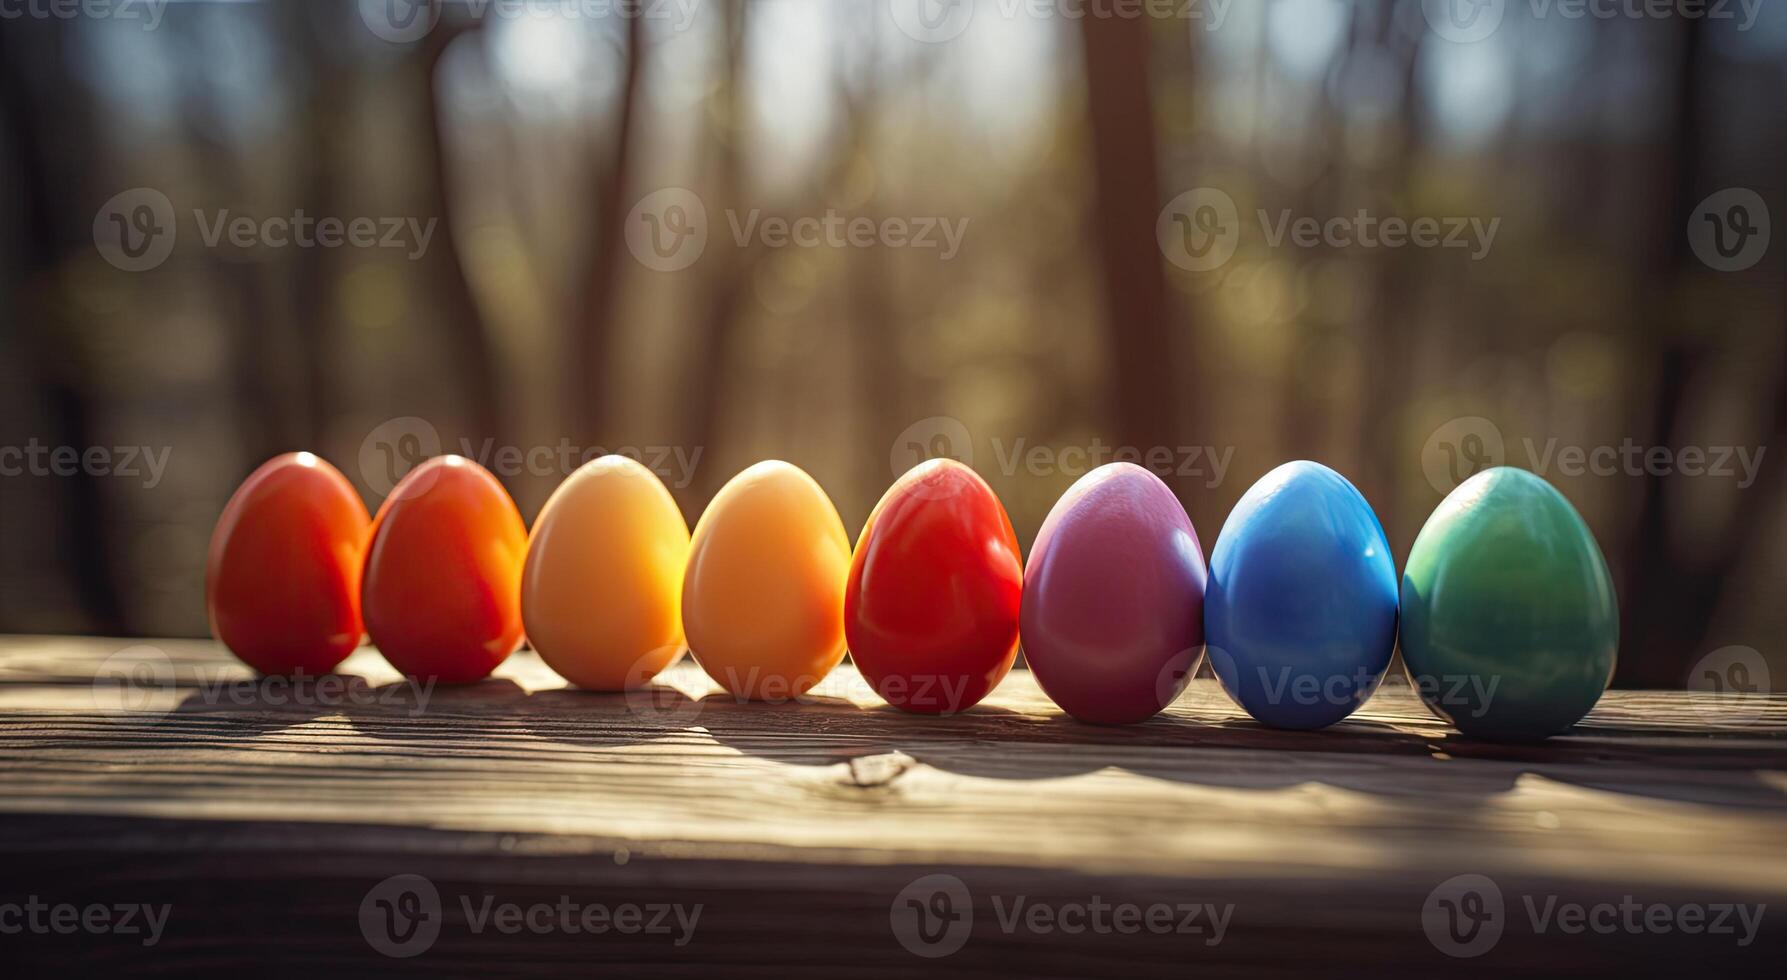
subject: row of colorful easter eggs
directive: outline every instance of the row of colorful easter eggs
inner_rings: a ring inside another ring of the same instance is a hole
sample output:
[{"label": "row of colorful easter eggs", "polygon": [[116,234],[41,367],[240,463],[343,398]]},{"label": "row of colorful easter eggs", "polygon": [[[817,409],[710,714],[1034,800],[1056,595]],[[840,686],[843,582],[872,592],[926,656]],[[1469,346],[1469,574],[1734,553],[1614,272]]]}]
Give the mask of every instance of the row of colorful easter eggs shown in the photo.
[{"label": "row of colorful easter eggs", "polygon": [[551,496],[530,534],[504,488],[478,464],[453,455],[428,461],[404,477],[372,519],[343,475],[310,453],[276,457],[252,474],[227,504],[210,544],[206,595],[213,634],[262,673],[327,673],[368,636],[400,672],[460,684],[486,678],[526,637],[546,663],[577,686],[607,692],[642,687],[688,648],[714,681],[740,699],[780,701],[806,694],[850,652],[864,677],[887,702],[918,713],[953,713],[976,705],[1007,675],[1021,643],[1038,684],[1070,716],[1111,725],[1147,720],[1178,697],[1206,651],[1226,693],[1261,723],[1290,729],[1322,728],[1347,716],[1377,688],[1400,639],[1410,679],[1429,706],[1470,736],[1537,739],[1567,729],[1589,711],[1610,679],[1617,645],[1617,605],[1602,553],[1580,516],[1552,486],[1524,470],[1488,469],[1456,488],[1419,534],[1399,584],[1383,527],[1362,495],[1336,471],[1305,461],[1278,467],[1247,492],[1227,520],[1207,565],[1196,531],[1173,493],[1152,473],[1127,463],[1100,467],[1070,488],[1045,519],[1027,564],[999,499],[973,470],[948,460],[929,461],[901,477],[875,507],[853,550],[835,508],[817,481],[787,462],[758,463],[726,484],[691,532],[670,494],[646,467],[615,456],[582,467]]}]

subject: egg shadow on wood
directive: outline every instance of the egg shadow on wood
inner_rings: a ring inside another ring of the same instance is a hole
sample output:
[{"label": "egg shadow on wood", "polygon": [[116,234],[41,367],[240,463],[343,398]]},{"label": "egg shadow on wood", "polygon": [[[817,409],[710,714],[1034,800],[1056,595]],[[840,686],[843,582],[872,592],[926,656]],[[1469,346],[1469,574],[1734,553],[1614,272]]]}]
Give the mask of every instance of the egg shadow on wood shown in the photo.
[{"label": "egg shadow on wood", "polygon": [[717,741],[746,754],[790,764],[828,766],[861,758],[901,753],[942,769],[960,772],[959,759],[949,752],[930,753],[928,747],[983,743],[989,729],[1020,714],[996,706],[982,705],[951,715],[924,715],[906,711],[889,704],[860,704],[847,698],[819,696],[783,703],[740,702],[724,692],[703,699],[702,704],[715,710],[703,716],[702,724]]},{"label": "egg shadow on wood", "polygon": [[200,682],[200,688],[183,699],[168,715],[202,720],[209,730],[202,738],[209,739],[225,734],[246,737],[260,737],[298,727],[322,717],[347,713],[353,704],[371,701],[377,690],[359,675],[335,673],[297,678],[269,675]]},{"label": "egg shadow on wood", "polygon": [[482,754],[488,739],[532,734],[537,722],[526,709],[528,691],[508,678],[489,678],[472,684],[447,686],[403,679],[372,689],[377,701],[342,712],[358,732],[369,737],[388,741],[416,743],[444,749],[448,754]]},{"label": "egg shadow on wood", "polygon": [[573,686],[532,691],[528,699],[528,711],[540,722],[533,733],[543,738],[580,746],[618,746],[635,745],[685,736],[700,731],[701,702],[674,686],[654,681],[628,691],[596,691]]}]

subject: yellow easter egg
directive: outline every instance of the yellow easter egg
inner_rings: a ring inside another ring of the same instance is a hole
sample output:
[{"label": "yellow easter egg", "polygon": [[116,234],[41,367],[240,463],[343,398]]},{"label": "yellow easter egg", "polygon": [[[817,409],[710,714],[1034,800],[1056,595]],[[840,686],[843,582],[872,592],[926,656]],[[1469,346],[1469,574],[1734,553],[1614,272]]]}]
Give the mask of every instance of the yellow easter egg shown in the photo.
[{"label": "yellow easter egg", "polygon": [[820,485],[801,469],[783,461],[758,463],[736,476],[718,493],[696,526],[683,588],[683,619],[691,652],[709,675],[729,692],[744,699],[780,701],[800,696],[824,678],[844,655],[843,601],[851,554],[849,539],[836,509]]},{"label": "yellow easter egg", "polygon": [[673,663],[684,647],[680,605],[683,575],[689,556],[690,532],[678,506],[657,476],[634,459],[608,455],[582,466],[551,495],[531,531],[522,582],[522,614],[528,639],[545,662],[574,685],[595,691],[618,691],[640,687]]}]

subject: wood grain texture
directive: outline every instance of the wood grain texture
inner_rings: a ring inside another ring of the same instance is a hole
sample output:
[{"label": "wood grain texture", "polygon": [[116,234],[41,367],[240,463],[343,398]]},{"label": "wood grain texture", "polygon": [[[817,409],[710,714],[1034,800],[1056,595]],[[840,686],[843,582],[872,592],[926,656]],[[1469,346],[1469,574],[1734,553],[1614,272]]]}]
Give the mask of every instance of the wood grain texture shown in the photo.
[{"label": "wood grain texture", "polygon": [[[1061,717],[1023,671],[1013,674],[986,705],[951,719],[912,717],[883,706],[846,666],[811,704],[736,705],[686,661],[656,690],[623,696],[570,691],[531,654],[518,655],[484,685],[417,691],[365,649],[333,680],[299,690],[261,681],[210,642],[14,638],[0,642],[0,858],[8,869],[0,902],[171,902],[166,936],[151,949],[120,936],[0,934],[22,970],[65,970],[68,963],[153,970],[552,970],[612,965],[677,973],[998,974],[1413,972],[1697,967],[1774,973],[1787,925],[1787,697],[1612,692],[1572,734],[1530,747],[1468,742],[1431,716],[1405,685],[1389,684],[1351,720],[1323,733],[1276,733],[1246,720],[1211,681],[1201,680],[1161,718],[1133,728],[1089,727]],[[693,939],[676,947],[658,937],[475,932],[460,901],[549,902],[704,905]],[[1537,933],[1524,902],[1619,902],[1769,904],[1749,946],[1728,935]],[[1094,902],[1234,907],[1223,940],[1183,933],[1115,935],[1015,926],[1000,919],[1020,897],[1055,911]],[[357,915],[368,890],[391,874],[425,874],[443,896],[441,938],[416,959],[386,959],[366,942]],[[1422,906],[1438,883],[1465,872],[1491,876],[1507,902],[1504,938],[1479,959],[1445,957],[1423,933]],[[900,945],[891,923],[897,896],[917,877],[954,874],[972,895],[972,934],[953,956],[921,960]]]}]

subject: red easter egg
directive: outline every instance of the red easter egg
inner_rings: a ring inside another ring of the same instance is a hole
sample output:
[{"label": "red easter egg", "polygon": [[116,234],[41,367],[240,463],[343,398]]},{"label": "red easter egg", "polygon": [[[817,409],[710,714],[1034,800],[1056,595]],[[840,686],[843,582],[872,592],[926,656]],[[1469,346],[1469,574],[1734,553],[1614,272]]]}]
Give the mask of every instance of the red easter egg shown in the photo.
[{"label": "red easter egg", "polygon": [[443,456],[424,462],[398,483],[376,516],[365,572],[363,603],[368,634],[391,664],[408,676],[451,684],[470,683],[486,677],[518,647],[524,634],[520,606],[520,584],[528,534],[514,502],[499,482],[482,466],[459,456]]},{"label": "red easter egg", "polygon": [[1019,546],[1008,516],[991,488],[971,469],[950,459],[928,461],[905,474],[888,490],[866,523],[853,556],[845,596],[845,628],[849,649],[861,673],[886,701],[913,712],[950,715],[979,703],[1008,674],[1017,653],[1023,570]]},{"label": "red easter egg", "polygon": [[243,661],[263,674],[328,674],[360,644],[363,632],[360,599],[361,572],[369,533],[369,515],[358,494],[338,470],[311,453],[292,453],[273,458],[255,470],[230,498],[217,523],[209,546],[206,583],[207,613],[213,635]]}]

